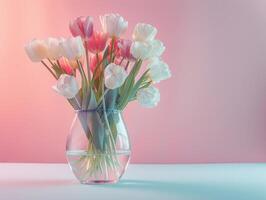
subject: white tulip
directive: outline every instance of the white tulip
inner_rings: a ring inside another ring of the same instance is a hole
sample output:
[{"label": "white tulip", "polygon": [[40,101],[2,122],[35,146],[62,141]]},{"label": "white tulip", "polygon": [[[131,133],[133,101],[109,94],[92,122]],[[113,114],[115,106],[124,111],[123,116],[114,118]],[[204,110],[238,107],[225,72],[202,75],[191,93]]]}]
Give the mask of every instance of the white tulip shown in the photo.
[{"label": "white tulip", "polygon": [[100,16],[100,21],[102,26],[103,32],[108,34],[112,37],[113,36],[118,37],[125,32],[128,26],[128,22],[121,16],[118,14],[107,14],[103,16]]},{"label": "white tulip", "polygon": [[73,76],[71,76],[66,74],[62,74],[59,78],[56,85],[52,87],[57,93],[67,98],[68,99],[74,98],[78,92],[79,91],[79,87],[76,78]]},{"label": "white tulip", "polygon": [[62,46],[59,44],[64,41],[64,39],[60,39],[49,37],[46,41],[46,43],[48,47],[48,58],[52,60],[56,60],[63,56]]},{"label": "white tulip", "polygon": [[63,56],[71,60],[77,59],[83,56],[85,51],[84,49],[83,42],[80,36],[76,37],[72,37],[62,40],[62,42],[60,42],[60,45],[62,49],[62,56]]},{"label": "white tulip", "polygon": [[142,42],[134,41],[136,42],[133,42],[130,48],[130,51],[133,57],[137,59],[141,59],[144,60],[149,58],[150,56],[150,54],[152,50],[152,45],[150,43]]},{"label": "white tulip", "polygon": [[34,39],[26,45],[25,46],[25,50],[28,56],[31,60],[31,61],[35,62],[39,62],[44,59],[47,58],[48,52],[48,47],[45,41],[36,39]]},{"label": "white tulip", "polygon": [[159,101],[160,101],[160,94],[158,89],[153,86],[149,86],[149,87],[141,89],[137,92],[137,99],[138,103],[144,107],[151,108],[157,106]]},{"label": "white tulip", "polygon": [[123,85],[124,82],[127,76],[127,74],[125,70],[122,66],[117,65],[113,63],[111,63],[105,68],[104,72],[105,84],[106,87],[110,89],[114,89],[118,88]]},{"label": "white tulip", "polygon": [[148,73],[153,82],[158,83],[163,80],[165,80],[171,77],[171,73],[168,65],[164,62],[158,59],[154,59],[154,60],[149,63],[148,63],[147,67],[150,69]]},{"label": "white tulip", "polygon": [[149,55],[149,57],[160,57],[163,53],[165,51],[165,47],[163,43],[159,40],[153,40],[151,41],[150,42],[151,47],[152,45],[152,49]]},{"label": "white tulip", "polygon": [[138,23],[135,27],[133,33],[132,38],[133,36],[133,40],[137,41],[144,42],[152,41],[155,37],[157,33],[157,29],[151,25],[150,24]]}]

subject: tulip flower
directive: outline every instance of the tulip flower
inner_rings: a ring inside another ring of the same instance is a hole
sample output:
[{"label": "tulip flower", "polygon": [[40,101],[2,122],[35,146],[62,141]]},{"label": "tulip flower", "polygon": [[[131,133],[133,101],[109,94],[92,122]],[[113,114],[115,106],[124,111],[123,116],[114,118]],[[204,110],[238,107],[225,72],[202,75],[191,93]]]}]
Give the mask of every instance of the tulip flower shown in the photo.
[{"label": "tulip flower", "polygon": [[79,89],[77,81],[74,76],[71,76],[66,74],[62,74],[59,78],[56,85],[52,87],[57,93],[69,99],[75,98],[76,94],[78,93]]},{"label": "tulip flower", "polygon": [[137,92],[137,99],[138,103],[144,107],[151,108],[157,106],[157,105],[160,100],[160,94],[158,89],[153,86],[149,86],[149,87],[141,89]]},{"label": "tulip flower", "polygon": [[84,39],[87,39],[91,37],[93,33],[93,18],[89,16],[88,17],[84,17],[83,16],[79,17],[74,20],[70,21],[69,27],[72,34],[75,37],[79,36]]},{"label": "tulip flower", "polygon": [[46,42],[48,48],[48,52],[47,57],[48,58],[52,60],[58,60],[61,56],[62,58],[62,47],[60,45],[61,41],[62,43],[64,39],[62,38],[59,39],[51,37],[44,41]]},{"label": "tulip flower", "polygon": [[87,40],[86,44],[89,51],[95,54],[101,52],[105,49],[107,40],[107,34],[100,32],[94,32],[92,36]]},{"label": "tulip flower", "polygon": [[110,56],[112,50],[112,54],[118,55],[117,54],[119,53],[119,49],[118,44],[119,40],[120,39],[116,38],[113,40],[108,40],[107,42],[107,46],[109,54],[108,57]]},{"label": "tulip flower", "polygon": [[158,83],[163,80],[165,80],[171,77],[171,73],[169,68],[168,65],[164,62],[158,59],[157,59],[155,60],[154,60],[149,63],[148,63],[147,67],[150,69],[148,73],[153,82]]},{"label": "tulip flower", "polygon": [[150,41],[150,45],[153,47],[151,47],[152,49],[149,55],[149,57],[160,57],[163,53],[165,51],[165,47],[161,41],[157,40],[154,40]]},{"label": "tulip flower", "polygon": [[90,65],[88,66],[90,66],[90,70],[94,73],[94,72],[96,68],[98,63],[103,59],[103,55],[102,54],[98,54],[98,59],[97,56],[94,54],[93,54],[89,57],[89,61]]},{"label": "tulip flower", "polygon": [[111,63],[105,68],[104,72],[105,86],[109,89],[114,89],[118,88],[123,85],[124,82],[127,76],[127,74],[124,68],[120,66],[113,63]]},{"label": "tulip flower", "polygon": [[71,37],[67,39],[66,39],[62,42],[60,44],[62,48],[62,55],[68,59],[71,60],[77,59],[81,58],[84,54],[85,50],[84,49],[83,42],[80,36],[76,37]]},{"label": "tulip flower", "polygon": [[[132,40],[125,39],[120,37],[126,30],[128,26],[128,22],[120,15],[111,13],[99,17],[102,28],[102,32],[94,31],[93,17],[79,17],[70,21],[69,26],[72,36],[69,38],[56,38],[50,37],[44,40],[33,40],[25,46],[25,50],[30,59],[34,62],[41,62],[58,81],[53,88],[56,92],[70,99],[71,106],[73,104],[76,110],[76,103],[79,108],[85,109],[89,108],[91,103],[97,105],[97,109],[114,108],[123,110],[129,102],[136,99],[142,106],[150,108],[156,106],[160,100],[160,94],[158,89],[151,85],[167,79],[171,77],[171,72],[168,65],[160,59],[165,50],[164,44],[156,38],[157,30],[153,25],[142,23],[138,23],[134,28],[132,35]],[[105,106],[102,101],[105,93],[109,99]],[[143,69],[143,63],[147,69]],[[85,64],[87,68],[85,73]],[[80,90],[78,84],[80,82]]]},{"label": "tulip flower", "polygon": [[31,60],[31,61],[35,62],[39,62],[44,59],[48,57],[48,47],[46,42],[42,40],[34,39],[26,45],[25,46],[25,50],[28,56]]},{"label": "tulip flower", "polygon": [[[73,69],[77,69],[78,68],[78,64],[76,60],[68,60],[68,61],[70,65]],[[80,59],[79,60],[82,66],[84,61],[82,58]]]},{"label": "tulip flower", "polygon": [[100,16],[100,21],[102,26],[103,32],[109,34],[110,37],[118,37],[125,32],[128,26],[128,22],[121,16],[118,14],[107,14],[103,16]]},{"label": "tulip flower", "polygon": [[66,74],[71,75],[73,75],[74,71],[74,68],[73,68],[68,60],[69,59],[64,58],[66,57],[61,57],[58,61],[60,65],[60,66]]},{"label": "tulip flower", "polygon": [[132,42],[131,40],[121,39],[123,40],[119,40],[118,43],[118,45],[117,45],[119,49],[118,54],[118,56],[120,56],[129,60],[133,60],[135,59],[131,53],[130,50]]},{"label": "tulip flower", "polygon": [[152,50],[152,45],[148,43],[144,42],[140,42],[136,41],[134,42],[133,42],[130,49],[130,53],[132,54],[134,58],[139,59],[140,59],[144,60],[149,58],[150,56],[150,54]]},{"label": "tulip flower", "polygon": [[155,37],[157,33],[157,29],[151,25],[150,24],[138,23],[135,27],[133,31],[133,36],[132,34],[133,40],[143,42],[147,42],[152,41]]}]

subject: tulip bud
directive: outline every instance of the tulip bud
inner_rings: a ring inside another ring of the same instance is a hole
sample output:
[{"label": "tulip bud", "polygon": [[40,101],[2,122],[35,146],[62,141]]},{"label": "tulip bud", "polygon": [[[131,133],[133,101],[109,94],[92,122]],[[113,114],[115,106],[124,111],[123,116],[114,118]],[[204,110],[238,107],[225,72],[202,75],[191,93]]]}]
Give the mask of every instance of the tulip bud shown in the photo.
[{"label": "tulip bud", "polygon": [[104,33],[98,32],[94,32],[92,36],[87,40],[86,44],[89,51],[96,54],[97,53],[101,52],[105,49],[107,40],[107,35]]},{"label": "tulip bud", "polygon": [[138,23],[135,27],[133,31],[133,36],[132,34],[133,40],[143,42],[147,42],[152,41],[155,37],[157,33],[157,29],[151,25],[150,24]]},{"label": "tulip bud", "polygon": [[171,77],[171,73],[169,68],[167,64],[164,62],[158,59],[153,61],[149,63],[148,63],[147,67],[150,69],[148,73],[153,82],[158,83],[163,80],[165,80]]},{"label": "tulip bud", "polygon": [[122,34],[124,33],[128,26],[128,22],[121,16],[118,14],[107,14],[103,16],[100,16],[100,23],[101,21],[102,28],[105,34],[106,33],[110,35],[108,36],[114,37],[112,36],[118,37]]},{"label": "tulip bud", "polygon": [[83,42],[80,36],[76,37],[71,37],[67,39],[66,39],[62,42],[60,44],[62,48],[62,55],[68,59],[71,60],[78,59],[83,56],[85,51],[84,49]]},{"label": "tulip bud", "polygon": [[137,99],[138,103],[144,107],[151,108],[157,106],[157,105],[160,100],[160,94],[158,89],[153,86],[149,86],[149,87],[141,89],[137,92]]},{"label": "tulip bud", "polygon": [[140,42],[137,41],[133,42],[131,46],[130,51],[134,58],[139,59],[140,59],[144,60],[149,58],[150,56],[151,50],[152,52],[152,48],[151,44],[144,42]]},{"label": "tulip bud", "polygon": [[25,50],[28,56],[31,60],[33,62],[39,62],[44,59],[47,58],[48,54],[48,47],[46,42],[42,40],[34,39],[26,45],[25,46]]},{"label": "tulip bud", "polygon": [[132,43],[132,41],[130,40],[122,39],[120,40],[119,40],[117,45],[119,49],[118,54],[118,56],[120,56],[129,60],[135,60],[135,59],[131,53],[130,50]]},{"label": "tulip bud", "polygon": [[58,61],[60,65],[60,66],[66,74],[71,75],[73,75],[74,70],[71,65],[69,61],[64,57],[60,58]]},{"label": "tulip bud", "polygon": [[45,41],[48,47],[48,53],[47,57],[52,60],[58,60],[61,56],[62,58],[62,47],[60,46],[60,42],[61,42],[65,39],[61,38],[59,39],[50,37],[46,40]]},{"label": "tulip bud", "polygon": [[120,66],[113,63],[111,63],[105,68],[104,72],[105,84],[106,87],[110,89],[114,89],[118,88],[123,85],[124,82],[127,76],[127,74],[124,68]]},{"label": "tulip bud", "polygon": [[74,20],[70,21],[69,27],[72,34],[75,37],[79,36],[83,38],[84,39],[90,38],[93,33],[93,18],[89,16],[87,17],[79,17]]},{"label": "tulip bud", "polygon": [[66,74],[62,74],[59,78],[56,85],[52,87],[57,93],[67,98],[68,99],[74,98],[78,92],[79,90],[78,84],[74,76],[71,76]]},{"label": "tulip bud", "polygon": [[163,43],[161,41],[157,40],[152,40],[151,42],[150,40],[151,49],[151,53],[150,51],[149,57],[160,57],[163,53],[165,51],[165,47]]}]

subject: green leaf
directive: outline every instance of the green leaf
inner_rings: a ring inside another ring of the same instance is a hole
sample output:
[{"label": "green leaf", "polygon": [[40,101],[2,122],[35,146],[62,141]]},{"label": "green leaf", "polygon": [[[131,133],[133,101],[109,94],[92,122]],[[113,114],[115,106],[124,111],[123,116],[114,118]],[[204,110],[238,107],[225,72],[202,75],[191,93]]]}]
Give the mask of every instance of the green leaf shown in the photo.
[{"label": "green leaf", "polygon": [[95,95],[93,90],[91,88],[90,91],[90,96],[89,100],[88,109],[91,110],[95,109],[97,107],[97,103]]},{"label": "green leaf", "polygon": [[109,110],[115,109],[117,96],[118,96],[118,89],[112,89],[114,90],[110,90],[106,93],[105,98],[106,105],[106,109]]},{"label": "green leaf", "polygon": [[79,107],[76,102],[75,99],[67,99],[70,104],[74,109],[74,110],[78,110],[79,108]]},{"label": "green leaf", "polygon": [[106,67],[109,63],[108,58],[108,54],[109,52],[108,47],[107,47],[103,55],[103,62],[102,60],[104,68],[106,68]]},{"label": "green leaf", "polygon": [[105,131],[104,125],[100,117],[98,112],[87,112],[87,118],[88,128],[89,126],[91,131],[93,143],[96,149],[101,151],[101,153],[104,149],[104,145]]},{"label": "green leaf", "polygon": [[135,100],[136,100],[136,96],[138,91],[141,89],[145,88],[151,85],[152,83],[152,81],[148,80],[150,81],[144,81],[136,90],[134,94],[133,93],[129,101],[129,102]]},{"label": "green leaf", "polygon": [[97,100],[101,97],[103,90],[102,92],[103,76],[103,72],[104,68],[108,65],[108,58],[107,60],[108,54],[108,48],[106,48],[105,52],[104,50],[103,58],[97,65],[94,71],[93,76],[91,82],[91,89],[92,87],[95,91],[95,95]]},{"label": "green leaf", "polygon": [[148,87],[152,84],[152,81],[148,81],[146,82],[145,82],[140,86],[138,90]]},{"label": "green leaf", "polygon": [[149,71],[149,69],[147,69],[139,79],[134,86],[132,90],[130,98],[131,98],[136,95],[137,92],[139,88],[142,84],[148,80],[148,76],[147,75]]},{"label": "green leaf", "polygon": [[135,77],[136,77],[140,69],[142,62],[141,60],[137,60],[134,65],[129,74],[124,83],[121,87],[119,91],[120,98],[119,99],[117,108],[122,110],[130,97],[133,87],[135,81]]}]

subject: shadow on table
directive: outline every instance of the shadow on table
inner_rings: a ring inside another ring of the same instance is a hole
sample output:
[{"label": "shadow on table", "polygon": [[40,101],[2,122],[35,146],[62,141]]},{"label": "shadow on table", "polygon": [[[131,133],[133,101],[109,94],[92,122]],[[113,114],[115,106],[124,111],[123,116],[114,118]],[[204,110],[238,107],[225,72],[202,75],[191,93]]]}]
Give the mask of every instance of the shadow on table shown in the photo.
[{"label": "shadow on table", "polygon": [[241,196],[241,199],[261,199],[262,197],[260,192],[251,188],[241,186],[241,185],[221,183],[194,181],[188,182],[190,181],[184,182],[180,181],[170,182],[166,181],[140,180],[121,180],[118,184],[103,185],[99,185],[99,187],[118,189],[132,190],[157,193],[155,192],[162,194],[163,193],[174,196],[179,197],[186,197],[195,198],[200,197],[206,200],[209,199],[239,199]]}]

